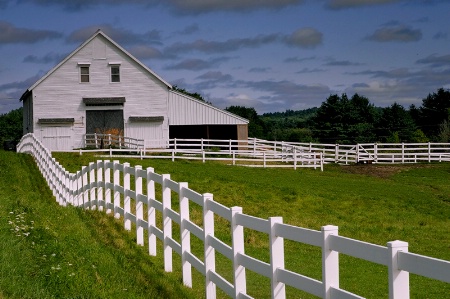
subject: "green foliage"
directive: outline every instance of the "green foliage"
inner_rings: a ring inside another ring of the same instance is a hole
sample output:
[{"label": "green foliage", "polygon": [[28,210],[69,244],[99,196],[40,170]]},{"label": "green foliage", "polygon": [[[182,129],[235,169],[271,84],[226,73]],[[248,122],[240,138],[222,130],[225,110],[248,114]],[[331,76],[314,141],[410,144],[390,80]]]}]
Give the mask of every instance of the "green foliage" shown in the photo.
[{"label": "green foliage", "polygon": [[321,142],[329,143],[354,144],[352,143],[371,142],[375,139],[374,128],[374,124],[377,117],[376,110],[368,99],[357,94],[353,95],[351,99],[348,99],[347,95],[343,94],[340,98],[338,95],[331,95],[319,108],[316,115],[312,120],[314,128],[314,134],[318,137]]},{"label": "green foliage", "polygon": [[393,138],[398,142],[410,142],[413,140],[416,133],[416,125],[414,121],[408,111],[402,106],[397,103],[395,103],[388,107],[384,108],[378,125],[378,134],[380,141],[385,142],[394,142],[390,141],[394,135],[397,137]]},{"label": "green foliage", "polygon": [[22,136],[23,132],[23,120],[22,116],[23,112],[23,108],[22,107],[11,111],[5,114],[0,115],[0,147],[2,147],[4,141],[13,141],[16,145]]},{"label": "green foliage", "polygon": [[428,137],[433,140],[437,140],[439,135],[439,126],[445,121],[450,121],[450,90],[445,90],[441,88],[435,93],[429,94],[426,98],[422,100],[422,105],[419,110],[420,110],[419,117],[419,124],[421,128]]}]

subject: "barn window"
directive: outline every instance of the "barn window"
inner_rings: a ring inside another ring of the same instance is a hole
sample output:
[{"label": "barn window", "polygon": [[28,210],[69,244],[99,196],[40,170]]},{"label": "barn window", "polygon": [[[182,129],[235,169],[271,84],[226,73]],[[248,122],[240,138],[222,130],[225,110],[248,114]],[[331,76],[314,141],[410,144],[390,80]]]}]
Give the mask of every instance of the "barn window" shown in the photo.
[{"label": "barn window", "polygon": [[120,66],[118,65],[112,65],[111,68],[111,82],[120,82]]},{"label": "barn window", "polygon": [[80,66],[80,82],[83,83],[88,83],[90,82],[90,78],[89,65],[84,65]]}]

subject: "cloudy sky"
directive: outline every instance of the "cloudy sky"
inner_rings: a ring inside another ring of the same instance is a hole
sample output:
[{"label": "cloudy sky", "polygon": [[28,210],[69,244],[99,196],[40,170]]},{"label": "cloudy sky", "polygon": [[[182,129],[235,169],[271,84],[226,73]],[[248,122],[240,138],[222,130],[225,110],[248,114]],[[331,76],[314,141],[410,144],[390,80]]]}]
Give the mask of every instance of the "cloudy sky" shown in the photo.
[{"label": "cloudy sky", "polygon": [[168,82],[192,92],[198,92],[214,105],[221,108],[233,105],[253,107],[260,113],[282,111],[287,109],[300,110],[320,105],[329,95],[346,93],[351,96],[355,93],[368,97],[374,105],[384,107],[396,102],[407,107],[411,104],[421,105],[422,99],[439,88],[450,88],[450,0],[179,0],[0,0],[0,114],[20,107],[19,97],[27,88],[76,48],[99,28]]}]

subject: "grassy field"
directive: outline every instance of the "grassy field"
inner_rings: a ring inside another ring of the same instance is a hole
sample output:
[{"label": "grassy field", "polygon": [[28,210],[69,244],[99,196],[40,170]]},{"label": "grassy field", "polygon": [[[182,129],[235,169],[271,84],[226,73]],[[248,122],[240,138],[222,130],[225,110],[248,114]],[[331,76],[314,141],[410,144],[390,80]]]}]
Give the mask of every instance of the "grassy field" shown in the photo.
[{"label": "grassy field", "polygon": [[[339,234],[345,236],[385,246],[388,241],[400,239],[409,243],[409,251],[450,261],[450,164],[425,164],[405,166],[391,166],[363,165],[351,166],[327,165],[324,172],[308,169],[267,169],[236,167],[215,163],[157,160],[128,160],[130,164],[154,167],[157,173],[170,173],[173,180],[189,182],[189,187],[201,193],[213,193],[215,200],[227,206],[243,206],[244,213],[259,217],[282,216],[285,223],[315,229],[328,224],[339,225]],[[108,272],[111,263],[116,262],[126,269],[112,271],[128,272],[144,266],[140,275],[131,272],[137,286],[134,294],[126,297],[140,297],[138,284],[142,281],[152,281],[156,275],[161,285],[157,290],[162,292],[160,296],[173,297],[203,296],[203,278],[197,273],[193,280],[197,290],[188,291],[172,281],[180,281],[179,263],[174,262],[175,272],[162,278],[162,255],[160,250],[156,258],[147,257],[144,250],[132,244],[134,235],[123,232],[116,221],[100,213],[83,211],[72,208],[60,208],[52,201],[51,196],[36,177],[29,178],[30,185],[21,184],[20,180],[27,168],[33,168],[32,162],[24,155],[7,154],[18,158],[11,169],[19,173],[18,164],[27,164],[15,178],[1,176],[2,186],[9,186],[3,195],[3,187],[0,195],[14,198],[10,186],[17,181],[18,187],[25,194],[29,193],[39,198],[26,195],[21,201],[22,210],[13,208],[13,203],[0,210],[7,223],[10,215],[18,216],[30,203],[40,202],[46,203],[38,219],[45,222],[55,218],[56,223],[52,227],[52,236],[65,235],[57,244],[67,249],[68,254],[76,256],[80,268],[86,268],[85,281],[80,275],[66,276],[74,272],[67,271],[65,278],[79,277],[79,283],[89,289],[99,288],[95,293],[78,296],[97,298],[100,293],[110,291],[109,280],[102,277],[100,285],[95,273],[102,267],[105,271],[104,275],[116,275]],[[368,298],[388,298],[387,268],[341,255],[340,279],[342,288]],[[317,279],[321,278],[320,249],[287,241],[285,245],[286,268]],[[450,285],[432,280],[410,275],[412,298],[449,298]],[[267,236],[246,230],[246,253],[263,260],[268,260]],[[256,298],[269,298],[269,280],[248,271],[248,293]],[[73,172],[97,158],[86,154],[82,156],[59,153],[54,156],[69,170]],[[84,250],[70,253],[79,241],[70,242],[79,231],[76,227],[89,227],[89,232],[99,244],[87,242]],[[41,254],[31,243],[34,228],[27,237],[16,237],[10,226],[5,224],[5,235],[17,243],[25,242],[31,256]],[[33,296],[18,296],[11,290],[25,288],[25,286],[7,287],[10,282],[6,280],[2,266],[1,291],[6,298]],[[230,237],[226,221],[217,218],[216,235],[229,244]],[[96,247],[110,247],[113,253],[100,259],[86,261]],[[223,276],[229,278],[230,263],[218,255],[217,268]],[[314,298],[309,295],[287,288],[288,298]],[[30,267],[42,268],[39,258],[27,258]],[[202,244],[193,240],[193,251],[201,255]],[[37,221],[34,213],[24,214],[26,221]],[[193,207],[191,217],[197,222],[200,214]],[[0,158],[1,163],[11,165],[12,157]],[[66,219],[66,214],[73,217],[62,227],[61,219]],[[73,264],[68,258],[58,262],[62,269],[65,262]],[[116,258],[123,250],[131,256]],[[45,254],[49,259],[55,250],[48,250]],[[53,271],[48,260],[41,263],[49,263],[47,275]],[[12,255],[3,258],[2,262],[12,259]],[[72,297],[67,295],[60,296],[55,292],[54,297]],[[58,211],[54,216],[50,216],[53,210]],[[53,293],[49,291],[45,297],[50,297]],[[66,240],[72,245],[62,245]],[[121,287],[130,292],[131,288]],[[70,287],[60,287],[65,290]]]},{"label": "grassy field", "polygon": [[46,185],[31,156],[0,151],[0,239],[0,298],[198,298],[191,290],[181,286],[179,275],[174,274],[170,275],[164,274],[162,263],[157,259],[151,259],[143,248],[135,247],[135,240],[132,235],[123,231],[121,224],[102,213],[86,211],[72,207],[63,208],[58,205]]}]

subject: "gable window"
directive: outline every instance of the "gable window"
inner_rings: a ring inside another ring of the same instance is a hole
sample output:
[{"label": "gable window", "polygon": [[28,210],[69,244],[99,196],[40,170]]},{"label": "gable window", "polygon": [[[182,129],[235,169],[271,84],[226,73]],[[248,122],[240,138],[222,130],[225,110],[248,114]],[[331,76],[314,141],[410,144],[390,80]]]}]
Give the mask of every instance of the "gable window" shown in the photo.
[{"label": "gable window", "polygon": [[120,65],[111,65],[111,82],[120,82]]},{"label": "gable window", "polygon": [[90,78],[89,65],[84,65],[80,66],[80,82],[83,83],[88,83],[90,82]]}]

